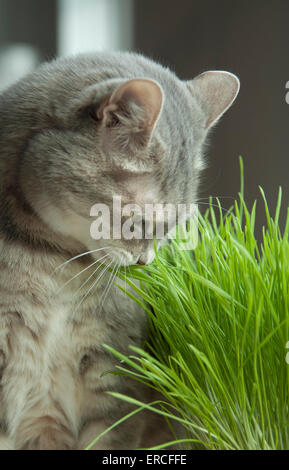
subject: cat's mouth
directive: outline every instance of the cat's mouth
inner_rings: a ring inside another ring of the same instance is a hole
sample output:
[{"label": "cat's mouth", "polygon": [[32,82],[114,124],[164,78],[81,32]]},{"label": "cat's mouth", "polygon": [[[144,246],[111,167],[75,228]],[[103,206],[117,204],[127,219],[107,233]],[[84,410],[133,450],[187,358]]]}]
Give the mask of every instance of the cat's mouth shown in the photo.
[{"label": "cat's mouth", "polygon": [[142,266],[150,264],[154,259],[155,258],[155,254],[153,250],[152,251],[148,253],[144,253],[136,255],[133,254],[124,250],[118,250],[109,256],[114,259],[115,263],[119,263],[121,267],[122,266],[140,265]]},{"label": "cat's mouth", "polygon": [[114,248],[109,246],[98,250],[92,251],[92,255],[95,259],[95,260],[100,262],[105,265],[113,267],[116,266],[120,267],[123,266],[129,266],[137,264],[139,260],[140,256],[135,256],[131,253],[127,251],[120,248]]},{"label": "cat's mouth", "polygon": [[116,249],[118,250],[113,250],[113,252],[109,255],[112,260],[113,260],[115,264],[119,264],[121,266],[126,267],[124,266],[129,266],[137,264],[140,257],[141,256],[136,256],[129,252],[125,250],[121,249]]},{"label": "cat's mouth", "polygon": [[95,253],[94,258],[99,261],[106,265],[112,266],[125,267],[136,265],[146,265],[151,263],[155,257],[154,253],[142,254],[138,254],[136,255],[126,250],[119,248],[106,247],[100,250]]}]

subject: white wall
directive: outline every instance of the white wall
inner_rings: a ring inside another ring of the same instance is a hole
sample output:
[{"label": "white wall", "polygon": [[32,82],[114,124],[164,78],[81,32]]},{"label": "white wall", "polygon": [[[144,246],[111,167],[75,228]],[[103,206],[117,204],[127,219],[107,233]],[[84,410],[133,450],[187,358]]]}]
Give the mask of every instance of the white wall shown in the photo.
[{"label": "white wall", "polygon": [[0,90],[4,89],[12,84],[22,77],[35,69],[39,62],[39,54],[37,49],[32,46],[28,44],[22,43],[21,43],[0,47]]},{"label": "white wall", "polygon": [[89,52],[99,50],[126,50],[132,48],[133,36],[133,0],[59,0],[58,44],[58,54],[62,56],[84,52]]}]

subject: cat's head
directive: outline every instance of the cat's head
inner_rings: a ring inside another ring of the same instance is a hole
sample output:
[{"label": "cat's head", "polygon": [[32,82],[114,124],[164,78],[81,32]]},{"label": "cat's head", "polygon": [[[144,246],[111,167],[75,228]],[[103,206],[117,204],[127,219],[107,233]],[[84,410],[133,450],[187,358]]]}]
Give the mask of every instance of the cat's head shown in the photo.
[{"label": "cat's head", "polygon": [[[137,205],[142,211],[133,229],[137,234],[137,223],[141,231],[146,224],[145,206],[158,204],[189,205],[195,202],[199,176],[203,166],[203,148],[209,130],[233,102],[239,91],[239,81],[232,73],[218,71],[206,72],[189,81],[182,81],[171,71],[140,55],[127,53],[103,53],[58,60],[44,65],[36,72],[9,89],[0,98],[0,116],[2,152],[10,152],[10,165],[1,168],[16,179],[27,203],[51,232],[77,242],[88,250],[104,249],[95,253],[96,259],[106,254],[123,264],[148,263],[153,259],[153,240],[145,236],[127,237],[124,232],[116,234],[113,225],[117,221],[126,222],[130,212],[120,214],[120,209],[129,204]],[[106,235],[105,240],[95,234],[96,228]]]}]

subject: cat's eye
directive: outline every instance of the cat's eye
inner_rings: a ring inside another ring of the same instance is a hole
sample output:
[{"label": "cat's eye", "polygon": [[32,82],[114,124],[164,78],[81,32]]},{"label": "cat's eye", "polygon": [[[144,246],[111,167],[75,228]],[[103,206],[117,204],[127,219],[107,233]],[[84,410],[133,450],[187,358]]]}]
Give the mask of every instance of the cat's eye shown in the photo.
[{"label": "cat's eye", "polygon": [[120,123],[118,116],[114,114],[112,114],[108,122],[107,123],[107,127],[112,128],[117,127],[121,124]]},{"label": "cat's eye", "polygon": [[88,110],[88,114],[90,118],[97,122],[100,120],[97,114],[97,112],[96,108],[91,108]]}]

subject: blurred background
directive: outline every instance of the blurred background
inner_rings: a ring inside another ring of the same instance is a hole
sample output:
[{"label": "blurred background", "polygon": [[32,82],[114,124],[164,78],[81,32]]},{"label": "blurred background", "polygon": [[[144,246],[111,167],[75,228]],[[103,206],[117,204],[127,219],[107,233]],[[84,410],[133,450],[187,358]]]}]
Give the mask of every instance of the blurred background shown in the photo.
[{"label": "blurred background", "polygon": [[239,169],[238,156],[242,154],[245,165],[245,194],[249,207],[257,197],[259,207],[257,225],[258,234],[265,219],[257,185],[263,186],[269,201],[270,208],[274,210],[279,184],[283,189],[283,222],[289,197],[288,181],[289,165],[288,157],[289,145],[288,131],[289,107],[285,100],[286,84],[289,80],[289,60],[288,55],[289,33],[288,23],[289,13],[289,2],[285,0],[217,0],[181,0],[177,2],[173,0],[0,0],[0,91],[45,60],[60,56],[95,50],[135,50],[151,57],[170,67],[183,79],[189,79],[208,69],[229,70],[241,78],[241,91],[238,99],[213,132],[208,153],[209,168],[204,174],[200,197],[220,196],[224,207],[228,208],[239,191]]}]

